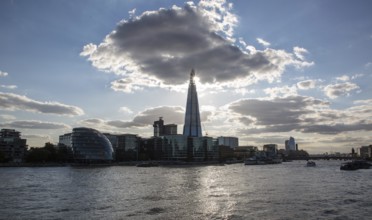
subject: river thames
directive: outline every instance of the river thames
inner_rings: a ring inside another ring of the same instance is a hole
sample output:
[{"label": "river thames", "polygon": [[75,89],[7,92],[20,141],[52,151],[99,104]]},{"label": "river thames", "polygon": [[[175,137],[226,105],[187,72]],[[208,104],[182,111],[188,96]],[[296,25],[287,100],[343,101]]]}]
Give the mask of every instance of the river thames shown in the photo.
[{"label": "river thames", "polygon": [[317,161],[317,167],[305,167],[306,161],[295,161],[276,165],[248,166],[237,164],[221,166],[183,166],[147,167],[117,166],[89,168],[59,167],[43,167],[39,168],[17,167],[0,168],[0,219],[7,219],[372,219],[372,170],[343,171],[339,169],[341,161]]}]

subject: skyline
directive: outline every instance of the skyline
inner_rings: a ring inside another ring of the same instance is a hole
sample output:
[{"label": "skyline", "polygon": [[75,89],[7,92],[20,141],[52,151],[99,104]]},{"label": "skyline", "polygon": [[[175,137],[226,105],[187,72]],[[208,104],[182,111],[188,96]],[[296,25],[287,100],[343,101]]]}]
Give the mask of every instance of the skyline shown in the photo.
[{"label": "skyline", "polygon": [[348,152],[353,148],[371,144],[372,116],[372,98],[370,94],[372,78],[372,16],[369,11],[372,5],[369,1],[326,1],[298,2],[293,0],[284,2],[266,1],[222,1],[185,3],[181,1],[80,1],[74,2],[35,1],[0,1],[0,127],[17,129],[28,141],[30,146],[42,146],[46,142],[58,142],[58,135],[71,132],[72,128],[83,126],[111,133],[135,133],[147,138],[152,135],[152,123],[162,116],[167,124],[174,123],[183,126],[190,69],[195,68],[203,136],[207,132],[209,136],[238,136],[240,145],[261,145],[269,143],[279,144],[281,148],[290,136],[295,137],[300,149],[313,153],[336,151]]}]

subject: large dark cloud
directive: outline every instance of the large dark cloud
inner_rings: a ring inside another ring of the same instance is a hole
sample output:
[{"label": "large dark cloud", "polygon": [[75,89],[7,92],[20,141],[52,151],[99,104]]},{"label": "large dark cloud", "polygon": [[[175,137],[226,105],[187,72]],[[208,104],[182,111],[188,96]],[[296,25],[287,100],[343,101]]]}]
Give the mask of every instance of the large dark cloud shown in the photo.
[{"label": "large dark cloud", "polygon": [[4,93],[0,92],[0,109],[13,111],[16,110],[22,110],[43,113],[62,115],[67,115],[72,116],[83,115],[84,111],[80,108],[75,106],[68,105],[56,102],[42,102],[31,99],[25,96],[18,95],[13,93]]},{"label": "large dark cloud", "polygon": [[[311,63],[298,59],[291,53],[281,50],[267,49],[263,51],[256,50],[253,54],[245,51],[234,45],[227,39],[217,34],[216,23],[199,7],[186,5],[182,8],[174,7],[170,9],[161,9],[157,11],[147,12],[138,17],[120,22],[114,31],[107,35],[104,41],[99,45],[87,44],[80,55],[87,56],[94,66],[99,69],[129,76],[137,76],[123,79],[127,85],[147,86],[142,80],[152,78],[165,85],[176,85],[186,83],[191,68],[195,68],[202,83],[224,83],[244,78],[253,74],[260,78],[278,78],[287,65],[304,66],[312,65]],[[126,85],[122,90],[127,92],[136,87]]]}]

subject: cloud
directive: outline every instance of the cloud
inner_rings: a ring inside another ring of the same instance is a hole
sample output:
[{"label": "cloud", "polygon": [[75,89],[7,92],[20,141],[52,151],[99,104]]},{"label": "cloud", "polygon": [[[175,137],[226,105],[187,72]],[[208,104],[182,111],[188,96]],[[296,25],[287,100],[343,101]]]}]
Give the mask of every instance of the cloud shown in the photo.
[{"label": "cloud", "polygon": [[369,117],[372,113],[372,100],[357,100],[352,107],[342,110],[331,109],[329,102],[309,97],[296,95],[298,96],[278,97],[267,99],[241,99],[228,105],[229,115],[230,119],[241,123],[244,127],[237,126],[238,133],[247,135],[288,132],[313,133],[329,135],[356,131],[372,131],[372,119]]},{"label": "cloud", "polygon": [[359,89],[359,86],[354,83],[348,82],[344,82],[346,83],[342,83],[327,85],[324,89],[325,94],[330,98],[333,99],[337,98],[341,96],[345,96],[349,95],[351,91],[358,89]]},{"label": "cloud", "polygon": [[4,120],[15,120],[16,118],[16,117],[12,115],[2,114],[1,116],[0,114],[0,118]]},{"label": "cloud", "polygon": [[317,81],[315,80],[304,80],[306,81],[301,81],[297,83],[297,87],[302,90],[306,90],[310,89],[315,88]]},{"label": "cloud", "polygon": [[96,118],[92,118],[90,119],[86,119],[81,121],[82,124],[91,126],[94,125],[99,125],[105,123],[105,121],[101,119]]},{"label": "cloud", "polygon": [[360,130],[371,131],[372,129],[372,124],[362,124],[358,123],[352,124],[347,124],[339,123],[341,124],[326,125],[328,124],[316,125],[310,125],[305,127],[301,129],[301,132],[306,133],[313,133],[332,134],[337,134],[348,131],[362,131]]},{"label": "cloud", "polygon": [[0,92],[0,109],[12,111],[17,110],[31,111],[32,112],[52,114],[62,115],[75,116],[83,115],[84,111],[80,108],[75,106],[67,105],[57,102],[42,102],[31,99],[25,96],[18,95],[13,93],[4,93]]},{"label": "cloud", "polygon": [[224,1],[201,1],[197,6],[188,2],[183,8],[175,6],[169,9],[160,9],[156,11],[147,11],[138,16],[120,22],[114,30],[98,45],[92,43],[85,45],[80,55],[86,57],[97,69],[107,72],[111,72],[123,77],[111,83],[111,87],[116,91],[131,92],[149,87],[175,88],[188,82],[190,68],[195,68],[201,84],[218,87],[222,86],[238,88],[254,83],[259,80],[266,80],[271,82],[279,78],[288,65],[298,68],[303,68],[313,65],[313,63],[298,59],[293,53],[282,50],[276,50],[268,48],[262,51],[258,50],[252,53],[233,44],[233,28],[237,22],[236,17],[230,12],[232,6]]},{"label": "cloud", "polygon": [[350,77],[346,75],[343,75],[339,77],[336,77],[336,80],[345,82],[350,80]]},{"label": "cloud", "polygon": [[[184,123],[184,119],[185,109],[179,106],[157,106],[159,107],[148,108],[134,116],[132,120],[125,121],[123,120],[106,120],[95,118],[87,119],[80,121],[80,125],[81,124],[86,126],[99,127],[105,130],[109,130],[115,128],[135,128],[148,127],[153,125],[153,122],[159,119],[159,117],[163,117],[165,124],[174,124],[181,125]],[[203,106],[200,113],[201,121],[208,121],[209,117],[212,116],[214,110],[209,106]]]},{"label": "cloud", "polygon": [[90,126],[97,126],[107,128],[113,127],[118,128],[146,127],[151,126],[153,122],[159,119],[159,117],[162,117],[166,124],[183,124],[184,116],[185,111],[183,107],[177,106],[158,106],[160,107],[149,108],[137,114],[133,119],[128,121],[118,120],[105,120],[94,118],[81,121],[82,124]]},{"label": "cloud", "polygon": [[259,43],[265,47],[269,47],[271,44],[270,43],[266,41],[261,38],[256,38],[256,39],[258,42]]},{"label": "cloud", "polygon": [[364,76],[364,74],[358,73],[351,76],[352,81],[353,80]]},{"label": "cloud", "polygon": [[47,122],[32,120],[21,120],[19,121],[14,121],[0,124],[1,127],[3,127],[18,128],[23,129],[70,129],[70,126],[67,125],[62,123]]},{"label": "cloud", "polygon": [[[227,106],[229,110],[242,116],[247,116],[251,117],[256,120],[256,125],[266,126],[279,125],[289,125],[298,124],[302,122],[302,115],[313,113],[312,107],[317,106],[326,106],[330,103],[310,97],[300,96],[290,96],[288,97],[277,97],[270,99],[242,99],[232,103]],[[289,129],[285,129],[286,131]]]},{"label": "cloud", "polygon": [[0,77],[4,77],[9,75],[8,74],[7,72],[0,71]]},{"label": "cloud", "polygon": [[24,134],[23,133],[22,138],[31,139],[45,139],[50,140],[52,139],[51,136],[47,135],[33,134]]},{"label": "cloud", "polygon": [[131,17],[131,18],[135,16],[136,10],[136,8],[133,9],[128,12],[130,17]]},{"label": "cloud", "polygon": [[123,106],[124,107],[120,107],[119,112],[125,113],[128,114],[132,114],[133,112],[130,108]]},{"label": "cloud", "polygon": [[115,127],[123,128],[134,127],[143,127],[152,125],[154,121],[158,120],[160,116],[164,118],[162,119],[168,124],[183,124],[184,117],[184,113],[185,111],[183,107],[177,106],[159,106],[161,107],[150,108],[143,111],[136,115],[132,120],[133,121],[123,121],[119,120],[111,121],[107,121],[106,124]]},{"label": "cloud", "polygon": [[10,89],[15,89],[18,87],[15,85],[0,85],[1,88]]},{"label": "cloud", "polygon": [[304,48],[298,47],[294,47],[293,50],[296,57],[301,60],[305,60],[304,54],[308,53],[308,51]]},{"label": "cloud", "polygon": [[270,97],[278,97],[276,96],[284,97],[297,95],[297,87],[295,86],[290,86],[292,87],[286,86],[282,87],[273,87],[265,89],[264,90],[265,93],[270,95]]},{"label": "cloud", "polygon": [[31,147],[36,147],[34,146],[40,147],[44,145],[44,143],[49,142],[53,142],[53,138],[51,136],[42,134],[22,134],[22,136],[20,137],[27,139],[27,144]]}]

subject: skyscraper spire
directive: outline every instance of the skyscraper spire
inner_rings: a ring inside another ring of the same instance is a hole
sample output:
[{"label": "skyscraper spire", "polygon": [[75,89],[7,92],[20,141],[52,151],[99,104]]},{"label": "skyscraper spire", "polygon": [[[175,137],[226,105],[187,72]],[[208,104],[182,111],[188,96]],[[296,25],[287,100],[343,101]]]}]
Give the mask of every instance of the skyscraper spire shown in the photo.
[{"label": "skyscraper spire", "polygon": [[194,80],[195,73],[194,69],[192,69],[190,75],[190,81],[188,91],[186,107],[185,121],[184,124],[183,135],[191,137],[200,137],[202,136],[202,132],[200,118],[198,99],[196,88]]}]

